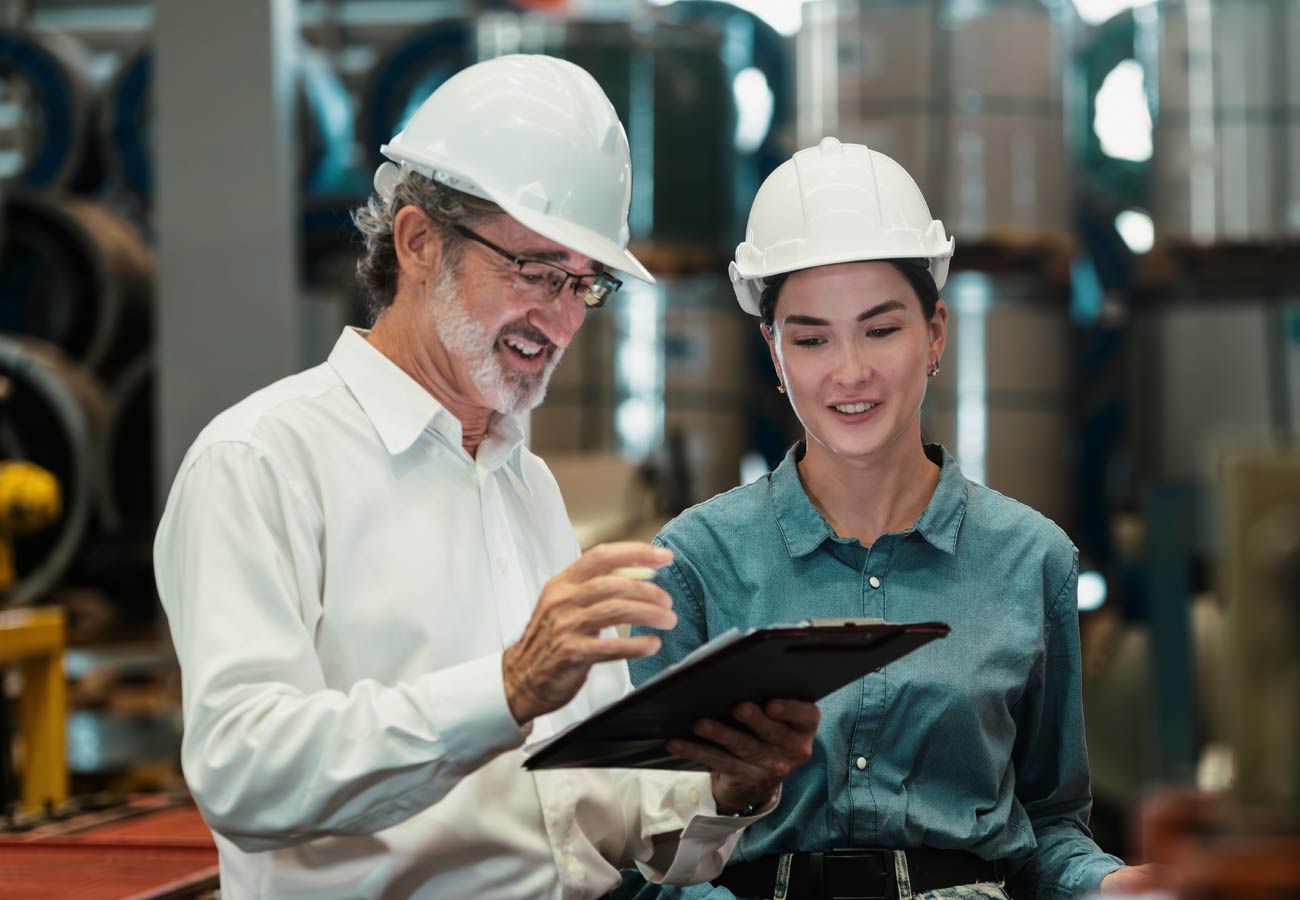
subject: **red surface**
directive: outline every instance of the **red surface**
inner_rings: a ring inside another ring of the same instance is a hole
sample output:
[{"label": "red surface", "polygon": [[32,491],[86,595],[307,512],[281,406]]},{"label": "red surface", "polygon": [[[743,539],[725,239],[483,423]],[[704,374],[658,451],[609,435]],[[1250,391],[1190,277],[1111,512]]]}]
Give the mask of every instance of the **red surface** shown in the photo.
[{"label": "red surface", "polygon": [[132,817],[83,832],[0,842],[0,900],[138,900],[172,895],[172,891],[188,884],[216,886],[217,854],[210,832],[194,807],[175,807]]},{"label": "red surface", "polygon": [[0,892],[5,900],[118,900],[155,894],[160,887],[182,881],[202,882],[216,877],[216,851],[189,847],[156,847],[134,844],[114,845],[59,841],[0,844]]},{"label": "red surface", "polygon": [[181,846],[216,849],[210,830],[194,807],[181,807],[138,816],[76,835],[76,840],[87,843],[117,843],[146,844],[160,846]]}]

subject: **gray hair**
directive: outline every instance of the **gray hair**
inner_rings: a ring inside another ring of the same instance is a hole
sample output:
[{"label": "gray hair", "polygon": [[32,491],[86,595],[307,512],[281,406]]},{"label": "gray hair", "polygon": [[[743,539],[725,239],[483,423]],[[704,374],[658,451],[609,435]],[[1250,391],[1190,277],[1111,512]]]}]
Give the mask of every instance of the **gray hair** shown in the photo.
[{"label": "gray hair", "polygon": [[372,320],[376,318],[392,303],[397,290],[399,266],[394,243],[394,221],[398,212],[407,205],[413,205],[429,214],[437,225],[443,244],[442,266],[454,273],[458,269],[464,242],[453,226],[471,227],[504,212],[496,204],[453,189],[415,171],[406,170],[388,200],[373,194],[366,203],[353,211],[352,219],[364,241],[364,254],[357,262],[357,275],[367,295]]}]

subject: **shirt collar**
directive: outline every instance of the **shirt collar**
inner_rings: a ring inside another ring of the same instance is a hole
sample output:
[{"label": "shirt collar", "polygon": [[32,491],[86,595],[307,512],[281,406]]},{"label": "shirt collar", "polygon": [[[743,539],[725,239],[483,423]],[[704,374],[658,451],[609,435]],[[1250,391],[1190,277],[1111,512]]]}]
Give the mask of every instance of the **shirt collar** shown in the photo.
[{"label": "shirt collar", "polygon": [[[453,447],[460,447],[462,440],[461,422],[429,392],[365,339],[365,330],[345,328],[329,356],[329,363],[352,393],[370,421],[390,454],[397,455],[409,449],[426,429],[440,433]],[[478,455],[479,461],[493,468],[514,457],[522,443],[522,432],[513,416],[494,416]]]},{"label": "shirt collar", "polygon": [[797,462],[802,457],[804,445],[801,440],[793,446],[771,475],[771,491],[777,524],[782,534],[791,557],[801,557],[820,547],[825,540],[836,536],[825,518],[812,503],[803,487],[797,468]]},{"label": "shirt collar", "polygon": [[925,449],[927,456],[941,466],[940,479],[929,503],[914,527],[915,531],[935,548],[951,555],[956,552],[958,534],[966,512],[969,489],[969,485],[955,460],[941,444],[926,444]]},{"label": "shirt collar", "polygon": [[[771,476],[771,493],[777,523],[791,557],[805,556],[820,547],[826,539],[837,537],[820,511],[813,505],[802,484],[796,464],[803,454],[803,441],[793,446]],[[966,510],[968,485],[954,459],[940,444],[925,445],[926,456],[941,465],[940,480],[928,505],[912,529],[938,550],[951,554],[955,553],[957,537]]]}]

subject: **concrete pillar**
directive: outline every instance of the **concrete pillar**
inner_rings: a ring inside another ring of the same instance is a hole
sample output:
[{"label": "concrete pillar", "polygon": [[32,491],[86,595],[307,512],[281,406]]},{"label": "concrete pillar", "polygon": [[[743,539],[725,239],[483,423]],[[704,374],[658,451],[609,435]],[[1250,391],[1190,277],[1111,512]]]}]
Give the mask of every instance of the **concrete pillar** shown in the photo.
[{"label": "concrete pillar", "polygon": [[167,0],[155,6],[156,206],[160,265],[157,322],[159,479],[165,493],[189,444],[214,415],[256,389],[290,373],[297,365],[298,268],[294,54],[298,37],[297,0],[243,0],[232,4],[208,0]]}]

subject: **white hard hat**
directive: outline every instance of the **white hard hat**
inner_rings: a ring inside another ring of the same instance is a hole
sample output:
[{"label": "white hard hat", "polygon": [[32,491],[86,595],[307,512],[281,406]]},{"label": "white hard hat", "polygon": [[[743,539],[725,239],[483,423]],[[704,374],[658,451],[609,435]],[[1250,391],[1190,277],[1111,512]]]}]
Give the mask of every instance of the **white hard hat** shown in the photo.
[{"label": "white hard hat", "polygon": [[[629,234],[627,219],[631,195],[631,166],[627,136],[609,100],[592,76],[573,63],[541,55],[510,55],[472,65],[449,78],[420,105],[402,132],[380,148],[383,155],[404,168],[413,169],[452,188],[493,202],[526,227],[577,252],[649,283],[655,279],[627,249]],[[398,167],[388,162],[378,168],[373,182],[378,193],[387,199],[401,176]]]},{"label": "white hard hat", "polygon": [[926,201],[912,177],[895,160],[859,144],[843,144],[829,136],[814,147],[798,151],[765,179],[752,204],[744,242],[738,246],[728,272],[741,307],[752,315],[759,315],[759,301],[765,277],[812,267],[854,261],[909,258],[929,260],[929,271],[939,289],[944,285],[955,243],[938,220],[932,220]]}]

